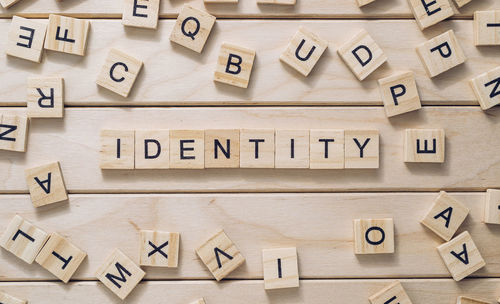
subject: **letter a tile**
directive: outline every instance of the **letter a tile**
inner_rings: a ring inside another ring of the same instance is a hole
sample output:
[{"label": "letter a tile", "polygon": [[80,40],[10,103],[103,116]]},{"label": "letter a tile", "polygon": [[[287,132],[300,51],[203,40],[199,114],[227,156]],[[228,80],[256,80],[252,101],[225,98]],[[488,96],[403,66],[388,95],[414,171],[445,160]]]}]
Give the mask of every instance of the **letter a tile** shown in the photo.
[{"label": "letter a tile", "polygon": [[7,304],[27,304],[27,302],[26,300],[22,300],[20,299],[5,293],[0,291],[0,303]]},{"label": "letter a tile", "polygon": [[179,233],[147,230],[143,230],[141,233],[141,241],[140,264],[142,266],[166,267],[175,268],[178,266],[179,246]]},{"label": "letter a tile", "polygon": [[355,254],[371,254],[394,253],[394,224],[392,218],[386,218],[382,219],[356,219],[353,221],[354,227],[354,248]]},{"label": "letter a tile", "polygon": [[370,297],[369,298],[371,304],[413,304],[409,298],[400,282],[396,281],[378,292]]},{"label": "letter a tile", "polygon": [[123,11],[122,24],[127,26],[150,29],[156,29],[157,27],[159,15],[160,0],[124,0],[123,3],[124,7]]},{"label": "letter a tile", "polygon": [[478,76],[470,81],[470,83],[481,107],[484,111],[485,110],[489,109],[496,105],[500,104],[500,67],[496,68]]},{"label": "letter a tile", "polygon": [[215,24],[216,18],[204,11],[195,8],[186,4],[180,12],[175,25],[171,33],[170,39],[171,41],[183,46],[196,52],[201,53],[208,38],[214,24]]},{"label": "letter a tile", "polygon": [[87,20],[78,19],[74,18],[51,14],[49,17],[49,23],[45,40],[45,49],[77,55],[84,56],[86,47],[88,33],[90,26],[90,22]]},{"label": "letter a tile", "polygon": [[12,56],[20,58],[39,63],[41,60],[44,44],[47,26],[48,25],[42,23],[23,18],[17,16],[13,16],[8,35],[8,38],[6,50],[6,54]]},{"label": "letter a tile", "polygon": [[445,160],[445,131],[442,129],[406,129],[405,133],[404,156],[404,161],[412,163],[443,163]]},{"label": "letter a tile", "polygon": [[26,179],[32,202],[35,207],[38,207],[67,200],[68,198],[59,162],[55,162],[25,170]]},{"label": "letter a tile", "polygon": [[250,49],[245,48],[231,44],[224,43],[221,47],[214,76],[214,81],[223,83],[243,88],[247,88],[249,83],[255,56],[255,51]]},{"label": "letter a tile", "polygon": [[295,247],[291,248],[264,249],[262,253],[263,255],[263,268],[265,289],[268,290],[273,289],[290,288],[299,287],[299,279],[298,266],[297,251]]}]

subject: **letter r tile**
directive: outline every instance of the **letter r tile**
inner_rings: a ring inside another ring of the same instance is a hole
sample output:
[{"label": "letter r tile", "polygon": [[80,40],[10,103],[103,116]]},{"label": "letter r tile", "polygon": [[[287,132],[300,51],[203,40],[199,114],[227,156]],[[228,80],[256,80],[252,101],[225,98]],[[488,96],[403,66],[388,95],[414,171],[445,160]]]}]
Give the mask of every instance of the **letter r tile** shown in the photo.
[{"label": "letter r tile", "polygon": [[170,39],[171,41],[183,46],[196,52],[201,53],[208,38],[214,24],[215,24],[216,18],[206,12],[185,4],[180,12],[171,34]]}]

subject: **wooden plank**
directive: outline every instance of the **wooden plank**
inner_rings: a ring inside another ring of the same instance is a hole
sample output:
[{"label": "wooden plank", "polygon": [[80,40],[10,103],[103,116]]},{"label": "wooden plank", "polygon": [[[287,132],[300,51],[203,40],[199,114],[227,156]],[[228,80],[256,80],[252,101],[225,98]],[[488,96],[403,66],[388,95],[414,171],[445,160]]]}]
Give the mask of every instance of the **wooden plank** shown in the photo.
[{"label": "wooden plank", "polygon": [[[321,278],[406,278],[451,277],[436,248],[443,242],[439,237],[419,223],[439,193],[298,194],[240,194],[102,195],[70,195],[70,204],[57,206],[53,205],[34,210],[27,195],[0,195],[0,206],[4,206],[0,215],[0,231],[4,229],[9,221],[16,213],[48,232],[57,232],[89,254],[73,278],[79,280],[94,279],[95,272],[114,248],[118,248],[135,262],[140,262],[140,229],[152,229],[178,231],[180,235],[179,267],[175,269],[144,267],[148,279],[214,279],[194,251],[220,229],[224,230],[245,257],[246,262],[227,277],[235,279],[262,279],[262,248],[297,247],[300,277],[304,279]],[[482,224],[484,201],[484,193],[455,193],[451,195],[472,210],[458,232],[469,231],[487,264],[472,276],[495,277],[500,276],[500,226]],[[354,255],[352,219],[368,216],[393,217],[395,226],[395,254],[359,256]],[[37,265],[29,265],[4,250],[0,250],[0,281],[53,279],[52,275]]]},{"label": "wooden plank", "polygon": [[[103,108],[67,109],[65,120],[32,120],[26,153],[0,151],[0,193],[27,193],[24,174],[24,169],[46,161],[60,160],[67,189],[71,193],[134,192],[271,192],[363,191],[482,190],[489,188],[500,188],[500,138],[498,132],[500,108],[492,109],[486,114],[478,107],[430,107],[387,120],[382,107],[336,107],[280,108],[256,108]],[[380,131],[380,168],[359,170],[261,169],[148,170],[123,171],[119,170],[101,170],[99,166],[100,129],[220,129],[246,128],[291,129],[374,129]],[[445,164],[410,164],[403,161],[405,128],[444,128],[447,135],[446,149],[447,155]],[[22,113],[23,109],[4,108],[5,113]]]},{"label": "wooden plank", "polygon": [[[41,65],[6,56],[0,56],[2,91],[0,95],[0,105],[26,105],[26,79],[33,75],[57,75],[64,78],[66,87],[65,98],[66,105],[205,105],[221,104],[314,105],[382,105],[377,80],[390,75],[397,70],[411,70],[415,72],[416,80],[423,104],[462,105],[478,105],[468,81],[500,64],[497,48],[476,48],[473,43],[472,22],[463,20],[444,22],[421,33],[414,21],[408,20],[362,21],[335,20],[327,21],[218,20],[202,54],[197,54],[168,40],[174,23],[173,19],[160,21],[158,31],[124,27],[119,20],[93,20],[89,35],[87,54],[84,58],[46,51]],[[453,29],[468,59],[465,64],[430,80],[415,52],[416,46],[449,29]],[[111,46],[126,51],[144,62],[144,69],[140,74],[129,97],[125,99],[95,85],[95,81]],[[388,57],[388,62],[362,82],[358,81],[336,53],[337,48],[362,28],[366,29]],[[214,83],[213,79],[220,47],[223,42],[230,42],[256,50],[257,54],[248,90]],[[309,76],[305,78],[278,59],[301,24],[331,43]],[[0,20],[0,32],[7,32],[11,20]],[[0,50],[6,47],[7,35],[0,36]]]}]

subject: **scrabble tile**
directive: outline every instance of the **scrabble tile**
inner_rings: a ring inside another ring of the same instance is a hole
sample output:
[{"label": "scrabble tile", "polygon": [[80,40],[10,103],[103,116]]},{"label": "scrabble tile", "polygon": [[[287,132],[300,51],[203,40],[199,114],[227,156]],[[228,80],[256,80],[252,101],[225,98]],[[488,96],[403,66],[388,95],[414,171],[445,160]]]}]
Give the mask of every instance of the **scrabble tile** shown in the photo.
[{"label": "scrabble tile", "polygon": [[379,130],[345,130],[345,169],[352,169],[379,168]]},{"label": "scrabble tile", "polygon": [[174,42],[196,52],[201,53],[208,38],[214,24],[215,24],[216,18],[206,12],[185,4],[180,12],[170,36],[170,41]]},{"label": "scrabble tile", "polygon": [[350,40],[341,46],[337,51],[340,57],[358,79],[358,80],[362,81],[384,63],[388,60],[383,51],[376,43],[366,30],[363,29]]},{"label": "scrabble tile", "polygon": [[299,287],[299,279],[298,266],[297,251],[295,247],[291,248],[264,249],[262,252],[263,260],[263,264],[264,284],[266,290],[275,289]]},{"label": "scrabble tile", "polygon": [[28,133],[28,120],[26,116],[2,114],[0,114],[0,150],[4,150],[21,152],[25,152],[26,148]]},{"label": "scrabble tile", "polygon": [[428,163],[443,163],[445,160],[445,131],[442,129],[406,129],[405,132],[404,159],[405,162]]},{"label": "scrabble tile", "polygon": [[371,3],[375,1],[376,0],[357,0],[357,3],[359,7],[361,7]]},{"label": "scrabble tile", "polygon": [[0,0],[0,5],[4,8],[6,9],[10,7],[20,1],[21,0]]},{"label": "scrabble tile", "polygon": [[500,104],[500,66],[490,71],[480,75],[470,81],[470,84],[480,105],[483,110],[489,109],[496,105]]},{"label": "scrabble tile", "polygon": [[275,168],[275,131],[272,129],[242,129],[240,132],[240,168]]},{"label": "scrabble tile", "polygon": [[146,273],[129,258],[119,250],[115,249],[112,253],[99,268],[96,273],[96,278],[100,280],[103,284],[121,299],[124,300],[143,278]]},{"label": "scrabble tile", "polygon": [[0,303],[7,304],[25,304],[29,303],[25,300],[22,300],[20,299],[5,293],[0,291]]},{"label": "scrabble tile", "polygon": [[63,79],[59,77],[31,77],[28,79],[27,90],[27,113],[30,118],[62,118],[64,115],[64,102]]},{"label": "scrabble tile", "polygon": [[464,6],[472,1],[473,0],[454,0],[456,4],[459,8]]},{"label": "scrabble tile", "polygon": [[255,51],[228,43],[223,43],[220,51],[214,76],[214,81],[231,85],[242,88],[247,88],[250,78],[255,56]]},{"label": "scrabble tile", "polygon": [[491,302],[477,299],[472,298],[468,297],[460,296],[457,299],[457,304],[491,304]]},{"label": "scrabble tile", "polygon": [[170,143],[170,131],[158,129],[159,130],[135,130],[135,169],[165,169],[169,168],[169,161],[170,151],[169,147]]},{"label": "scrabble tile", "polygon": [[354,227],[354,250],[355,254],[373,254],[394,253],[394,226],[392,218],[385,218],[381,219],[356,219],[353,221]]},{"label": "scrabble tile", "polygon": [[238,0],[204,0],[204,3],[207,4],[237,4],[238,2]]},{"label": "scrabble tile", "polygon": [[38,207],[67,200],[68,197],[59,162],[54,162],[31,168],[25,169],[26,180],[30,194],[31,200],[34,206]]},{"label": "scrabble tile", "polygon": [[150,29],[156,29],[158,24],[159,14],[160,0],[123,0],[123,7],[122,24],[127,26]]},{"label": "scrabble tile", "polygon": [[46,35],[44,48],[49,50],[82,56],[84,56],[85,52],[90,23],[88,20],[79,19],[51,14],[49,17],[49,22]]},{"label": "scrabble tile", "polygon": [[412,303],[400,282],[396,281],[378,292],[370,297],[369,296],[369,300],[371,304],[412,304]]},{"label": "scrabble tile", "polygon": [[257,0],[257,4],[262,5],[262,4],[267,5],[294,5],[296,4],[296,0]]},{"label": "scrabble tile", "polygon": [[42,230],[20,216],[16,215],[11,221],[6,229],[0,238],[0,246],[15,255],[22,260],[31,265],[47,240],[49,236],[46,232]]},{"label": "scrabble tile", "polygon": [[240,132],[239,128],[234,130],[205,130],[205,168],[239,168],[240,164]]},{"label": "scrabble tile", "polygon": [[275,135],[275,168],[309,168],[310,154],[309,147],[310,143],[309,134],[309,130],[276,130]]},{"label": "scrabble tile", "polygon": [[408,0],[411,9],[414,15],[416,21],[421,30],[425,29],[442,21],[449,17],[454,15],[453,9],[449,0]]},{"label": "scrabble tile", "polygon": [[439,246],[437,248],[444,262],[455,281],[459,281],[486,265],[485,262],[467,230],[450,241]]},{"label": "scrabble tile", "polygon": [[400,72],[378,80],[379,87],[381,96],[387,117],[391,117],[405,113],[417,110],[421,108],[421,103],[415,80],[414,73],[412,72]]},{"label": "scrabble tile", "polygon": [[111,49],[99,74],[96,81],[98,85],[127,98],[143,65],[142,61],[139,60],[123,52],[116,49]]},{"label": "scrabble tile", "polygon": [[196,250],[196,253],[218,282],[220,281],[245,262],[245,258],[241,254],[239,250],[233,242],[232,242],[222,229],[214,235]]},{"label": "scrabble tile", "polygon": [[199,299],[191,303],[192,304],[206,304],[205,300],[202,298],[200,299]]},{"label": "scrabble tile", "polygon": [[454,34],[453,30],[450,30],[442,34],[431,39],[417,47],[417,53],[429,77],[434,77],[459,65],[465,62],[466,58]]},{"label": "scrabble tile", "polygon": [[287,49],[280,55],[280,60],[296,70],[304,76],[308,76],[311,71],[318,61],[328,46],[328,41],[321,38],[307,29],[301,26],[288,45]]},{"label": "scrabble tile", "polygon": [[12,56],[39,63],[41,60],[47,26],[46,24],[23,18],[17,16],[13,16],[8,35],[8,39],[6,49],[6,54]]},{"label": "scrabble tile", "polygon": [[179,233],[147,230],[141,230],[141,239],[140,266],[168,267],[171,268],[177,268],[178,264],[179,250],[179,241],[180,237]]},{"label": "scrabble tile", "polygon": [[134,169],[135,149],[135,131],[131,130],[101,130],[100,169]]},{"label": "scrabble tile", "polygon": [[343,169],[345,162],[344,130],[330,130],[326,129],[318,130],[310,130],[310,169]]},{"label": "scrabble tile", "polygon": [[476,46],[485,46],[500,45],[500,10],[492,10],[488,11],[476,11],[474,14],[473,28],[474,30],[474,42]]},{"label": "scrabble tile", "polygon": [[500,224],[500,190],[494,189],[487,189],[485,196],[484,220],[485,223],[490,224]]},{"label": "scrabble tile", "polygon": [[204,130],[170,130],[170,168],[177,169],[204,169],[204,156],[205,152],[204,143]]},{"label": "scrabble tile", "polygon": [[441,191],[439,195],[426,215],[421,221],[421,223],[446,241],[450,240],[456,232],[467,216],[470,210],[464,205],[443,191]]},{"label": "scrabble tile", "polygon": [[68,282],[86,257],[88,255],[69,241],[57,233],[51,233],[50,237],[36,258],[36,262],[53,274],[65,283],[69,283]]}]

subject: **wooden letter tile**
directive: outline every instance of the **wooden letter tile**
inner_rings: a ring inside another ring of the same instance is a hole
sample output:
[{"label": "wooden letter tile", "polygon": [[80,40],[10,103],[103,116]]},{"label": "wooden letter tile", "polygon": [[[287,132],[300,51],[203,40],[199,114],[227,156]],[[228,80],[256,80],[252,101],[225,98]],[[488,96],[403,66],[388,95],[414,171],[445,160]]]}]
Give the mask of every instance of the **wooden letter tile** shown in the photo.
[{"label": "wooden letter tile", "polygon": [[22,300],[20,299],[5,293],[0,291],[0,303],[7,304],[25,304],[29,303],[25,300]]},{"label": "wooden letter tile", "polygon": [[140,264],[142,266],[164,267],[175,268],[178,266],[179,249],[179,241],[180,237],[179,233],[147,230],[143,230],[141,233],[141,241]]},{"label": "wooden letter tile", "polygon": [[323,130],[310,130],[310,169],[343,169],[345,161],[344,130],[331,130],[325,129]]},{"label": "wooden letter tile", "polygon": [[[21,0],[0,0],[0,4],[3,8],[7,9],[8,8],[20,1]],[[8,304],[10,303],[5,303]]]},{"label": "wooden letter tile", "polygon": [[500,190],[494,189],[488,189],[486,192],[485,197],[484,220],[485,223],[492,224],[500,224]]},{"label": "wooden letter tile", "polygon": [[135,131],[131,130],[101,130],[100,169],[134,169],[135,149]]},{"label": "wooden letter tile", "polygon": [[352,169],[379,168],[379,130],[345,130],[345,169]]},{"label": "wooden letter tile", "polygon": [[32,202],[35,207],[38,207],[67,200],[68,197],[59,162],[55,162],[31,168],[25,170],[26,179]]},{"label": "wooden letter tile", "polygon": [[200,299],[199,299],[191,303],[192,304],[206,304],[205,300],[202,298]]},{"label": "wooden letter tile", "polygon": [[238,2],[238,0],[204,0],[204,3],[207,4],[219,4],[223,3],[230,4],[237,4]]},{"label": "wooden letter tile", "polygon": [[124,97],[128,97],[131,90],[142,67],[143,62],[127,54],[116,49],[111,49],[100,72],[96,81],[97,84]]},{"label": "wooden letter tile", "polygon": [[205,152],[204,147],[204,130],[170,130],[170,168],[177,169],[204,169],[204,156]]},{"label": "wooden letter tile", "polygon": [[371,304],[412,304],[412,303],[400,282],[396,281],[378,292],[370,297],[369,296],[369,300]]},{"label": "wooden letter tile", "polygon": [[255,51],[245,48],[227,43],[223,43],[220,52],[214,76],[215,81],[247,89],[255,57]]},{"label": "wooden letter tile", "polygon": [[239,250],[233,242],[228,237],[223,230],[221,230],[209,239],[195,251],[196,253],[218,282],[220,281],[245,262],[245,258],[241,254]]},{"label": "wooden letter tile", "polygon": [[350,40],[340,47],[337,52],[344,62],[361,82],[363,80],[367,77],[380,66],[387,61],[387,58],[383,51],[376,43],[366,30],[363,29]]},{"label": "wooden letter tile", "polygon": [[30,118],[62,118],[64,115],[64,104],[63,79],[59,77],[31,77],[28,79],[27,100],[27,113]]},{"label": "wooden letter tile", "polygon": [[473,24],[474,30],[474,42],[476,46],[483,46],[500,45],[500,11],[490,10],[492,11],[476,11],[474,14],[474,20]]},{"label": "wooden letter tile", "polygon": [[4,114],[5,115],[0,114],[0,150],[4,150],[22,152],[26,152],[26,148],[28,133],[28,118],[25,116],[12,115]]},{"label": "wooden letter tile", "polygon": [[354,248],[355,254],[373,254],[394,253],[394,226],[392,218],[386,218],[382,219],[356,219],[353,221],[354,227]]},{"label": "wooden letter tile", "polygon": [[484,111],[485,110],[489,109],[496,105],[500,104],[500,66],[490,71],[480,75],[470,81],[470,83],[481,107]]},{"label": "wooden letter tile", "polygon": [[170,143],[170,130],[135,130],[135,169],[165,169],[169,168],[169,159],[170,151],[169,147]]},{"label": "wooden letter tile", "polygon": [[417,47],[417,53],[429,77],[434,77],[459,65],[465,62],[466,58],[454,34],[453,30],[450,30],[442,34],[431,39]]},{"label": "wooden letter tile", "polygon": [[296,34],[293,37],[284,53],[281,53],[280,60],[296,70],[304,76],[308,76],[311,71],[318,61],[328,46],[328,41],[321,38],[304,27],[300,27]]},{"label": "wooden letter tile", "polygon": [[457,304],[491,304],[491,302],[489,301],[481,300],[468,297],[460,296],[457,299]]},{"label": "wooden letter tile", "polygon": [[236,129],[234,130],[205,130],[205,168],[240,168],[240,131]]},{"label": "wooden letter tile", "polygon": [[17,16],[13,16],[8,35],[8,38],[6,50],[7,55],[13,56],[35,62],[40,62],[46,33],[47,25],[42,23],[23,18]]},{"label": "wooden letter tile", "polygon": [[36,262],[53,274],[65,283],[69,283],[68,282],[79,267],[87,255],[86,253],[74,245],[66,239],[57,233],[51,233],[50,237],[36,258]]},{"label": "wooden letter tile", "polygon": [[49,237],[47,233],[21,217],[17,215],[12,220],[0,238],[0,246],[12,253],[22,260],[31,265]]},{"label": "wooden letter tile", "polygon": [[485,262],[467,230],[450,241],[441,245],[437,248],[444,262],[455,281],[459,281],[486,265]]},{"label": "wooden letter tile", "polygon": [[216,18],[204,11],[195,8],[186,4],[180,12],[174,27],[171,33],[170,39],[171,41],[183,46],[196,52],[201,53],[208,38],[214,24],[215,24]]},{"label": "wooden letter tile", "polygon": [[457,6],[460,8],[471,2],[473,0],[454,0]]},{"label": "wooden letter tile", "polygon": [[309,144],[310,146],[309,130],[276,130],[275,135],[276,148],[275,149],[275,168],[309,168],[310,157]]},{"label": "wooden letter tile", "polygon": [[357,3],[359,7],[361,7],[371,3],[375,1],[376,0],[357,0]]},{"label": "wooden letter tile", "polygon": [[379,87],[381,96],[387,117],[392,117],[401,114],[417,110],[421,108],[421,103],[415,80],[414,73],[412,72],[401,72],[378,80]]},{"label": "wooden letter tile", "polygon": [[262,253],[263,257],[263,264],[264,284],[266,290],[275,289],[299,287],[299,279],[298,266],[297,251],[295,247],[291,248],[264,249]]},{"label": "wooden letter tile", "polygon": [[294,5],[296,4],[296,0],[257,0],[257,4],[262,5],[260,4],[269,5]]},{"label": "wooden letter tile", "polygon": [[421,30],[422,30],[440,22],[441,21],[446,19],[449,17],[454,15],[453,9],[450,4],[449,0],[408,0],[409,4],[414,15],[416,21]]},{"label": "wooden letter tile", "polygon": [[137,285],[141,281],[146,273],[129,258],[119,250],[115,248],[115,251],[110,255],[96,272],[96,278],[100,280],[103,284],[121,299],[125,299],[128,295]]},{"label": "wooden letter tile", "polygon": [[49,17],[49,23],[45,40],[45,49],[77,55],[84,56],[86,47],[87,38],[90,26],[90,22],[87,20],[78,19],[74,18],[51,14]]},{"label": "wooden letter tile", "polygon": [[445,131],[442,129],[406,129],[405,132],[404,157],[404,162],[431,163],[443,163],[445,160]]},{"label": "wooden letter tile", "polygon": [[160,0],[124,0],[123,3],[124,7],[123,9],[122,24],[126,26],[151,29],[156,29],[157,27],[159,14]]},{"label": "wooden letter tile", "polygon": [[272,129],[242,129],[240,132],[240,168],[275,168],[275,131]]}]

